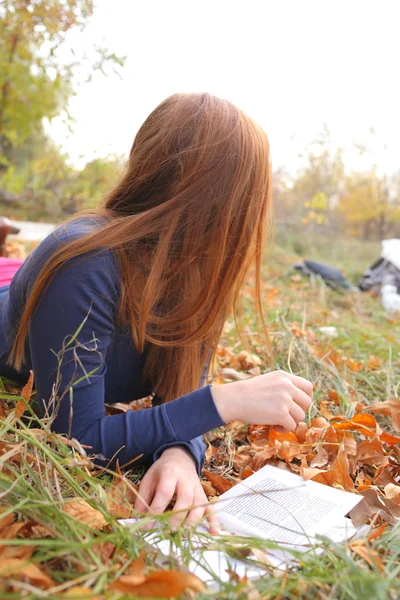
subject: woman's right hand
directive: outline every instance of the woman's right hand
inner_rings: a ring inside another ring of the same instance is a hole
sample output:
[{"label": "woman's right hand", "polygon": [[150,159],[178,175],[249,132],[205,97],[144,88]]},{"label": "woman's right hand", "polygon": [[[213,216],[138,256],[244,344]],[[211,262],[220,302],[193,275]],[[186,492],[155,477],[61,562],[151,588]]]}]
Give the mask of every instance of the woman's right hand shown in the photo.
[{"label": "woman's right hand", "polygon": [[225,422],[237,420],[253,424],[266,424],[280,427],[285,431],[293,431],[299,422],[304,420],[305,414],[312,404],[313,387],[311,382],[301,377],[289,374],[283,371],[276,371],[225,385],[212,386],[212,392],[215,404],[221,417]]}]

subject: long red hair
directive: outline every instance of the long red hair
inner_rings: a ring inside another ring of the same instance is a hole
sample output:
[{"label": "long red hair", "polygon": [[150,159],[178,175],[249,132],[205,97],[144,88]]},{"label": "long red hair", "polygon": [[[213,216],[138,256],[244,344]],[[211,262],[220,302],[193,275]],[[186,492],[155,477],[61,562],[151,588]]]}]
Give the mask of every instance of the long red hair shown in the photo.
[{"label": "long red hair", "polygon": [[29,322],[45,290],[56,273],[73,257],[111,248],[119,264],[121,280],[119,322],[129,325],[136,348],[141,352],[148,345],[144,377],[151,382],[155,393],[167,402],[198,387],[201,374],[208,359],[215,350],[226,318],[236,306],[240,290],[253,263],[255,268],[256,309],[262,321],[260,272],[269,212],[271,183],[268,137],[257,124],[231,103],[206,93],[199,94],[176,94],[166,99],[149,116],[136,135],[124,174],[101,207],[90,213],[99,216],[99,228],[58,248],[42,269],[33,287],[21,319],[12,352],[12,362],[18,370],[22,365]]}]

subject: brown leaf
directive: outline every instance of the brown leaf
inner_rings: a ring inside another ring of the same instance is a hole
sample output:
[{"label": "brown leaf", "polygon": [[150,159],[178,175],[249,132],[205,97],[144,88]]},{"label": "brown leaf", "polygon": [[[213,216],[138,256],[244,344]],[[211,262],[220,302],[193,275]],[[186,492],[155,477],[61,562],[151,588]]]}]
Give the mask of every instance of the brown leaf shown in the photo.
[{"label": "brown leaf", "polygon": [[376,370],[380,368],[381,366],[381,362],[378,358],[373,355],[371,355],[368,362],[367,367],[370,370]]},{"label": "brown leaf", "polygon": [[317,451],[314,457],[310,463],[310,467],[315,468],[321,467],[325,466],[328,462],[329,461],[329,457],[327,452],[323,447],[322,445],[318,445]]},{"label": "brown leaf", "polygon": [[83,499],[74,499],[65,503],[62,507],[62,511],[82,523],[94,529],[100,530],[106,523],[105,519],[102,513],[90,505]]},{"label": "brown leaf", "polygon": [[0,562],[8,558],[13,558],[26,560],[30,559],[36,547],[35,545],[12,545],[8,546],[0,546]]},{"label": "brown leaf", "polygon": [[55,582],[43,571],[36,565],[17,558],[8,558],[1,561],[0,572],[0,579],[3,578],[7,579],[12,578],[16,578],[26,580],[47,589],[55,585]]},{"label": "brown leaf", "polygon": [[358,445],[356,459],[357,463],[366,464],[373,466],[377,466],[387,462],[387,458],[385,455],[384,449],[381,441],[376,438],[371,440],[364,440]]},{"label": "brown leaf", "polygon": [[7,508],[1,506],[0,511],[0,532],[14,522],[14,513],[12,512],[5,516],[2,516],[3,513],[6,512]]},{"label": "brown leaf", "polygon": [[308,425],[303,421],[298,424],[296,429],[295,432],[296,437],[299,443],[303,444],[305,442],[308,429]]},{"label": "brown leaf", "polygon": [[217,493],[216,491],[209,482],[201,481],[201,484],[204,492],[207,496],[211,496],[213,497],[217,495]]},{"label": "brown leaf", "polygon": [[276,450],[272,447],[268,447],[261,451],[255,454],[251,460],[250,464],[250,468],[255,471],[257,471],[265,465],[275,454]]},{"label": "brown leaf", "polygon": [[128,568],[124,573],[117,581],[127,586],[137,586],[143,583],[146,579],[146,567],[144,559],[144,552],[142,551],[139,556],[130,564]]},{"label": "brown leaf", "polygon": [[249,477],[254,474],[254,471],[252,469],[248,468],[247,468],[243,470],[241,478],[243,480],[247,479]]},{"label": "brown leaf", "polygon": [[255,447],[262,448],[269,443],[269,438],[270,426],[268,425],[265,426],[261,425],[251,425],[250,427],[249,438],[250,444]]},{"label": "brown leaf", "polygon": [[205,588],[203,582],[198,578],[192,574],[179,571],[163,571],[154,571],[148,575],[143,583],[139,585],[133,585],[124,583],[118,580],[111,584],[110,590],[116,589],[126,594],[141,598],[178,598],[187,590],[194,592],[202,592]]},{"label": "brown leaf", "polygon": [[391,500],[396,504],[400,504],[400,486],[395,484],[389,483],[384,487],[384,491],[386,498]]},{"label": "brown leaf", "polygon": [[379,514],[383,520],[387,521],[389,524],[394,525],[400,520],[400,506],[393,502],[392,500],[381,497],[375,488],[370,488],[360,492],[364,498],[373,514]]},{"label": "brown leaf", "polygon": [[365,560],[369,566],[374,567],[381,573],[383,572],[383,563],[381,558],[376,550],[372,548],[368,547],[363,544],[363,540],[357,540],[349,544],[352,551],[359,555],[359,556]]},{"label": "brown leaf", "polygon": [[22,400],[18,400],[16,404],[13,416],[14,420],[18,420],[26,411],[27,404],[29,404],[32,393],[34,379],[33,372],[31,369],[30,374],[28,381],[21,391]]},{"label": "brown leaf", "polygon": [[349,465],[344,445],[342,444],[339,449],[337,457],[332,465],[331,469],[325,471],[319,470],[313,470],[305,468],[300,470],[301,475],[306,479],[310,479],[326,485],[343,489],[350,492],[356,492],[354,484],[349,474]]},{"label": "brown leaf", "polygon": [[385,531],[387,527],[387,523],[384,523],[380,525],[380,526],[376,528],[368,535],[367,540],[370,541],[377,539],[382,536]]},{"label": "brown leaf", "polygon": [[248,370],[261,365],[262,363],[261,359],[255,354],[251,354],[245,350],[243,350],[237,355],[232,357],[230,361],[230,366],[234,369],[244,370]]},{"label": "brown leaf", "polygon": [[378,402],[368,406],[367,410],[377,414],[382,414],[390,417],[392,421],[393,426],[395,430],[400,432],[400,399],[394,398],[382,402]]},{"label": "brown leaf", "polygon": [[137,497],[137,486],[124,477],[118,467],[115,476],[114,482],[111,488],[107,490],[106,494],[107,500],[107,510],[116,518],[128,518],[132,515],[133,507]]},{"label": "brown leaf", "polygon": [[212,485],[217,492],[222,494],[229,490],[234,484],[223,477],[214,473],[207,471],[203,471],[205,476]]},{"label": "brown leaf", "polygon": [[93,594],[92,590],[86,587],[80,586],[74,586],[64,593],[62,597],[71,598],[84,598],[88,600],[101,600],[101,597]]}]

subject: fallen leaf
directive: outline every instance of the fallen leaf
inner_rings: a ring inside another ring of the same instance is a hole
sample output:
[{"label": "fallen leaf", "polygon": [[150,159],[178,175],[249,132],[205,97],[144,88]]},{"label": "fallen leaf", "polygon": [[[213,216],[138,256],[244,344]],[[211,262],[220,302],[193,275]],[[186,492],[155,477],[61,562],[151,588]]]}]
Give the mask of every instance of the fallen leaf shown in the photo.
[{"label": "fallen leaf", "polygon": [[400,431],[400,399],[394,398],[382,402],[378,402],[368,406],[367,409],[369,411],[378,414],[382,414],[390,417],[392,421],[393,426],[396,431]]},{"label": "fallen leaf", "polygon": [[0,579],[3,578],[7,579],[12,578],[27,580],[35,584],[43,587],[47,589],[55,585],[55,582],[43,571],[36,565],[17,558],[8,558],[1,561],[0,572]]},{"label": "fallen leaf", "polygon": [[310,467],[315,468],[322,467],[326,465],[328,463],[329,459],[328,453],[322,445],[318,445],[317,451],[314,457],[310,463]]},{"label": "fallen leaf", "polygon": [[383,571],[383,563],[381,558],[376,550],[372,548],[368,547],[361,543],[364,540],[357,540],[348,545],[352,551],[359,555],[360,557],[364,559],[367,564],[373,568],[376,568],[381,574]]},{"label": "fallen leaf", "polygon": [[373,530],[368,536],[367,539],[368,541],[372,541],[382,536],[385,531],[387,527],[387,523],[383,523],[378,527],[374,529]]},{"label": "fallen leaf", "polygon": [[217,492],[209,482],[201,481],[201,484],[204,492],[207,496],[211,496],[213,497],[217,495]]},{"label": "fallen leaf", "polygon": [[244,370],[248,370],[261,365],[262,363],[261,359],[255,354],[251,354],[245,350],[243,350],[237,355],[232,357],[230,361],[230,366],[234,369]]},{"label": "fallen leaf", "polygon": [[257,471],[267,463],[275,454],[275,448],[271,447],[268,447],[263,450],[255,454],[252,458],[250,464],[250,468],[255,471]]},{"label": "fallen leaf", "polygon": [[119,577],[117,581],[125,585],[130,586],[136,586],[142,584],[146,579],[146,566],[144,560],[144,554],[145,553],[141,552],[138,558],[133,561],[123,575]]},{"label": "fallen leaf", "polygon": [[132,515],[133,507],[137,497],[137,487],[134,483],[129,481],[122,473],[118,465],[117,466],[116,472],[112,486],[106,491],[107,507],[108,511],[116,518],[128,518]]},{"label": "fallen leaf", "polygon": [[18,400],[15,407],[14,412],[13,419],[18,420],[25,412],[28,404],[29,404],[32,393],[34,379],[33,372],[31,369],[30,374],[28,381],[21,391],[22,400]]},{"label": "fallen leaf", "polygon": [[241,478],[243,480],[247,479],[249,477],[254,474],[254,471],[252,469],[248,468],[247,468],[243,470]]},{"label": "fallen leaf", "polygon": [[395,504],[400,504],[400,486],[395,484],[389,483],[384,487],[384,491],[386,498],[392,500]]},{"label": "fallen leaf", "polygon": [[300,473],[304,479],[311,479],[320,483],[333,487],[338,487],[350,492],[356,492],[354,484],[349,474],[349,465],[344,445],[342,444],[340,447],[336,458],[330,469],[325,471],[314,469],[301,469]]},{"label": "fallen leaf", "polygon": [[400,519],[400,506],[395,503],[390,499],[386,499],[380,496],[377,489],[371,487],[371,488],[360,492],[364,498],[373,515],[377,514],[381,516],[382,519],[392,525],[395,525]]},{"label": "fallen leaf", "polygon": [[10,511],[8,515],[2,516],[3,513],[7,511],[7,508],[1,506],[0,511],[0,532],[14,522],[14,513]]},{"label": "fallen leaf", "polygon": [[83,499],[74,499],[65,503],[62,507],[62,511],[75,519],[91,528],[100,530],[107,523],[102,513],[90,505]]},{"label": "fallen leaf", "polygon": [[371,440],[363,440],[358,446],[357,450],[356,459],[357,463],[366,464],[373,466],[377,466],[387,462],[387,457],[385,456],[385,452],[382,443],[379,439],[376,438]]},{"label": "fallen leaf", "polygon": [[380,368],[381,366],[381,362],[376,356],[372,355],[369,358],[368,362],[367,367],[369,370],[376,370]]},{"label": "fallen leaf", "polygon": [[146,577],[144,582],[138,585],[134,585],[123,583],[118,580],[112,583],[109,589],[121,591],[125,594],[141,598],[178,598],[187,590],[194,592],[202,592],[205,588],[203,582],[198,578],[192,574],[179,571],[154,571]]},{"label": "fallen leaf", "polygon": [[208,480],[214,488],[218,493],[222,494],[229,490],[234,484],[223,477],[215,473],[207,471],[202,471]]},{"label": "fallen leaf", "polygon": [[303,421],[297,425],[295,432],[296,437],[299,443],[302,444],[306,441],[306,435],[309,429],[307,424]]},{"label": "fallen leaf", "polygon": [[74,586],[64,593],[62,597],[71,598],[84,598],[88,600],[101,600],[101,597],[93,594],[92,590],[86,587],[80,586]]}]

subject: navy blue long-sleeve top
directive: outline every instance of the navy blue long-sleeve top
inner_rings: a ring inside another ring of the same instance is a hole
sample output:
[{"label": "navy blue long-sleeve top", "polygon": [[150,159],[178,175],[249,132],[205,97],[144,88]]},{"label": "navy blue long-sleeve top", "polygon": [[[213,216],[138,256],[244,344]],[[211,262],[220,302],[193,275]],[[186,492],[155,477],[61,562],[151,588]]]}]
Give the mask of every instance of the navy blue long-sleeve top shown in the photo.
[{"label": "navy blue long-sleeve top", "polygon": [[70,435],[91,448],[89,452],[103,457],[107,461],[118,459],[121,466],[140,456],[135,464],[150,462],[157,459],[168,446],[183,445],[193,454],[199,473],[203,464],[204,444],[201,436],[208,431],[223,424],[212,397],[210,386],[202,387],[171,402],[148,409],[109,416],[105,416],[105,403],[126,402],[142,398],[152,393],[151,386],[142,381],[142,371],[146,356],[135,349],[130,331],[116,323],[120,296],[120,276],[118,266],[112,251],[107,249],[72,259],[55,275],[31,319],[26,350],[26,361],[21,372],[17,373],[7,365],[13,338],[31,289],[45,261],[65,242],[80,236],[96,225],[85,220],[79,220],[58,229],[47,237],[27,259],[13,278],[11,285],[0,289],[0,374],[18,381],[27,380],[30,369],[34,371],[36,389],[42,414],[55,410],[50,398],[61,398],[52,427],[56,432]]}]

